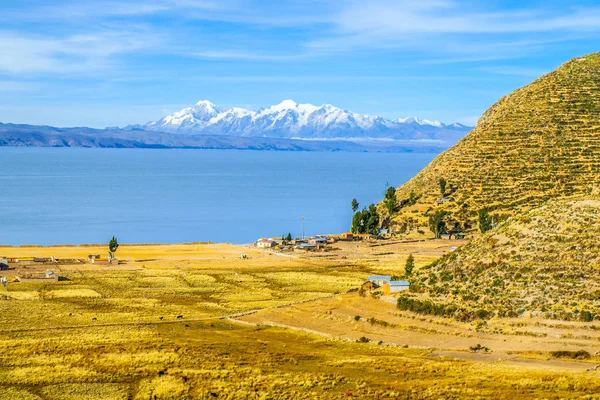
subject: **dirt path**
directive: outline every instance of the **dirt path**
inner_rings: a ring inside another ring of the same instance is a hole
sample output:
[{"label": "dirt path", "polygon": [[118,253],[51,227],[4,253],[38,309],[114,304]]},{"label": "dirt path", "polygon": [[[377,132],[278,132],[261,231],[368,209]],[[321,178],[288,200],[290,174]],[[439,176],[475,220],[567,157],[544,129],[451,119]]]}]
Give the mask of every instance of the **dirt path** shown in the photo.
[{"label": "dirt path", "polygon": [[231,314],[201,318],[190,319],[180,318],[170,321],[155,321],[135,322],[113,323],[96,323],[88,324],[50,327],[21,329],[10,329],[0,330],[0,334],[49,331],[54,330],[69,330],[89,328],[108,327],[137,326],[153,326],[193,322],[202,322],[223,319],[236,322],[241,322],[236,318],[252,315],[264,311],[275,309],[288,307],[312,302],[337,296],[338,295],[328,295],[269,307],[265,308]]}]

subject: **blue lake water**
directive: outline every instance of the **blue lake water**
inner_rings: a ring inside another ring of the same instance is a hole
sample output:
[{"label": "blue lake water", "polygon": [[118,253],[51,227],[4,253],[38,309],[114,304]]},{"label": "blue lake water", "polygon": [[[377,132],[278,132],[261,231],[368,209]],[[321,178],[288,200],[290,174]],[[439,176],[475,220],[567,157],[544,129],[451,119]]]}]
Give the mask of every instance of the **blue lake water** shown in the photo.
[{"label": "blue lake water", "polygon": [[73,148],[0,148],[0,244],[61,244],[106,243],[113,234],[123,243],[173,243],[197,241],[248,243],[262,236],[277,236],[290,232],[295,236],[302,235],[302,216],[306,235],[343,232],[349,228],[352,214],[351,199],[355,196],[362,207],[382,199],[386,184],[397,186],[407,181],[431,161],[436,154],[337,153],[216,150],[93,149]]}]

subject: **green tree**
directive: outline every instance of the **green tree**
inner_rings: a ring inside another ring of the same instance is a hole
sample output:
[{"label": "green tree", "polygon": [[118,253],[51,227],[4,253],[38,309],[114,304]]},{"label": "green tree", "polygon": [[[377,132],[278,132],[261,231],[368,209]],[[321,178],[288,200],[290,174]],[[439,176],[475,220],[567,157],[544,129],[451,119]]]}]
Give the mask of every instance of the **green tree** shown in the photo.
[{"label": "green tree", "polygon": [[446,231],[446,227],[445,223],[446,211],[436,211],[436,213],[430,216],[429,220],[429,224],[430,230],[435,234],[435,238],[439,238]]},{"label": "green tree", "polygon": [[290,231],[285,238],[286,241],[288,242],[292,241],[292,236]]},{"label": "green tree", "polygon": [[112,260],[114,258],[114,254],[117,250],[119,246],[117,239],[115,236],[113,236],[109,243],[109,255]]},{"label": "green tree", "polygon": [[391,187],[388,187],[385,193],[385,199],[396,198],[396,190],[395,188],[390,186]]},{"label": "green tree", "polygon": [[442,197],[445,197],[446,193],[446,190],[447,182],[444,178],[440,178],[439,180],[439,184],[441,192]]},{"label": "green tree", "polygon": [[364,209],[355,213],[352,220],[352,224],[351,231],[354,233],[367,233],[376,235],[379,227],[380,220],[375,205],[371,204],[368,209]]},{"label": "green tree", "polygon": [[355,197],[354,199],[353,197],[351,204],[353,213],[354,212],[356,212],[358,210],[359,206],[359,204]]},{"label": "green tree", "polygon": [[390,215],[395,211],[397,202],[396,191],[393,187],[389,187],[386,192],[385,195],[385,199],[383,203],[385,207]]},{"label": "green tree", "polygon": [[490,214],[487,208],[485,208],[479,211],[479,227],[481,232],[484,233],[492,229],[492,219]]},{"label": "green tree", "polygon": [[409,254],[405,264],[405,270],[406,276],[410,276],[412,273],[415,267],[414,258],[412,254]]},{"label": "green tree", "polygon": [[411,190],[409,197],[407,205],[410,206],[415,205],[419,197],[412,191]]}]

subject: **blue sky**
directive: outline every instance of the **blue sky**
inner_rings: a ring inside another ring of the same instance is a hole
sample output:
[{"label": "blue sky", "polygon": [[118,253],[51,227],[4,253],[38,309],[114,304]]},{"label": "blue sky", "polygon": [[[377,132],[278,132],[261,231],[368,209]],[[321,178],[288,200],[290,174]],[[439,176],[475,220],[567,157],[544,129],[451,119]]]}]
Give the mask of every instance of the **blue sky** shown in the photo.
[{"label": "blue sky", "polygon": [[600,50],[600,5],[594,1],[507,1],[397,0],[341,1],[309,0],[302,1],[216,0],[78,0],[18,0],[0,3],[0,121],[5,122],[91,127],[118,126],[154,120],[204,98],[220,105],[257,109],[287,99],[316,104],[328,103],[357,112],[392,117],[410,116],[474,124],[478,116],[502,96],[573,58]]}]

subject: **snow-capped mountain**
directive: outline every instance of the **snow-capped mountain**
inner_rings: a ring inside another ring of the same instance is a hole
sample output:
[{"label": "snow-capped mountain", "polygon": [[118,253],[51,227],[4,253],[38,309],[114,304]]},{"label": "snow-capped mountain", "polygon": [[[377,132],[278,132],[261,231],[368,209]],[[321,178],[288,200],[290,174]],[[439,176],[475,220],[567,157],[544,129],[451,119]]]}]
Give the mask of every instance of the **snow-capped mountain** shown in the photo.
[{"label": "snow-capped mountain", "polygon": [[424,120],[414,117],[391,120],[376,116],[364,115],[341,109],[329,104],[318,106],[307,104],[298,104],[292,100],[287,100],[275,105],[255,111],[239,108],[223,108],[215,105],[206,99],[154,122],[136,127],[148,131],[193,135],[219,135],[253,137],[267,137],[313,139],[385,139],[408,140],[433,140],[453,142],[465,135],[471,128],[458,123],[447,125],[437,121]]}]

